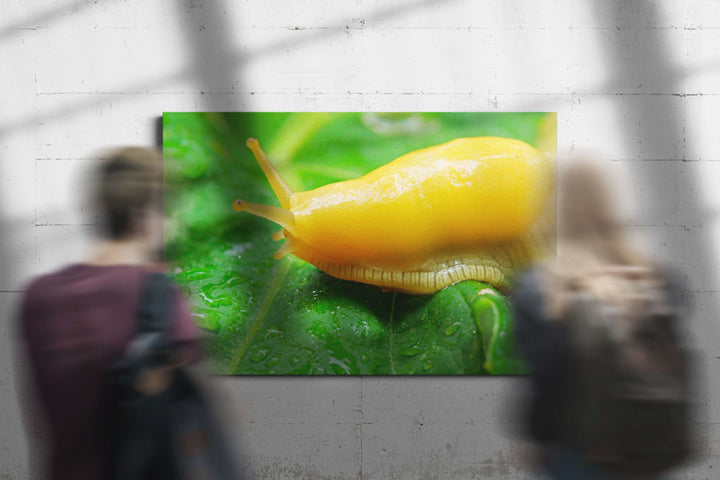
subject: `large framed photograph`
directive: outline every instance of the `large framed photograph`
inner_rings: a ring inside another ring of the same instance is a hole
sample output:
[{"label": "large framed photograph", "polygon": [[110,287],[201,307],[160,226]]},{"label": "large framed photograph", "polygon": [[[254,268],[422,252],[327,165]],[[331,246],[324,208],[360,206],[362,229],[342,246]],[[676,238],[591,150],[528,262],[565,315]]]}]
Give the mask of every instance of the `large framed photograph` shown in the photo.
[{"label": "large framed photograph", "polygon": [[555,223],[556,115],[552,113],[170,113],[163,115],[167,227],[165,254],[175,279],[190,297],[198,326],[208,332],[206,353],[216,373],[236,375],[499,375],[526,373],[515,344],[512,312],[507,298],[516,274],[555,252]]}]

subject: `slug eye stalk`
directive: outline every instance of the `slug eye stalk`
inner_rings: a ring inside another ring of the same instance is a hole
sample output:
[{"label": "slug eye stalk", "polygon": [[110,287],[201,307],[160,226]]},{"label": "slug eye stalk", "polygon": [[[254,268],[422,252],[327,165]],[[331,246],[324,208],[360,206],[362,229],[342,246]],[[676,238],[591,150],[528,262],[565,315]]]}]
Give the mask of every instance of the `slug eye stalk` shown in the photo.
[{"label": "slug eye stalk", "polygon": [[271,221],[278,224],[293,234],[295,223],[294,216],[292,212],[283,208],[248,202],[238,199],[233,202],[233,207],[235,211],[240,212],[244,211]]},{"label": "slug eye stalk", "polygon": [[282,207],[285,209],[290,209],[290,199],[294,192],[287,184],[276,169],[260,146],[258,140],[254,138],[250,138],[245,142],[253,153],[258,163],[263,171]]},{"label": "slug eye stalk", "polygon": [[[290,207],[290,199],[294,192],[287,184],[276,169],[260,146],[258,140],[254,138],[249,138],[246,142],[264,173],[281,205],[282,208],[272,206],[253,203],[238,199],[234,201],[233,206],[234,210],[238,212],[247,212],[274,222],[281,226],[291,234],[295,233],[295,219]],[[272,237],[276,240],[284,239],[284,234],[280,231],[280,235],[274,233]]]}]

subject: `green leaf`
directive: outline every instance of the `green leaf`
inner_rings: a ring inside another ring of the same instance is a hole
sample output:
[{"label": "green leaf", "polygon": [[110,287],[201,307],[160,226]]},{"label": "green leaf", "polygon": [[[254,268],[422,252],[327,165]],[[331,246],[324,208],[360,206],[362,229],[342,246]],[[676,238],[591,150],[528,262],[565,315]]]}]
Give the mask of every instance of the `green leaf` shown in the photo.
[{"label": "green leaf", "polygon": [[270,222],[231,210],[235,198],[273,205],[279,205],[258,165],[244,143],[248,137],[256,137],[294,190],[308,190],[328,183],[360,176],[407,152],[465,136],[502,135],[534,143],[543,113],[376,114],[168,113],[164,114],[164,150],[168,160],[166,171],[167,213],[172,221],[167,233],[166,257],[174,264],[173,277],[188,293],[198,326],[212,333],[206,351],[218,373],[243,374],[411,375],[416,374],[513,374],[526,372],[512,338],[512,317],[505,298],[486,284],[473,281],[462,282],[431,295],[419,296],[384,292],[373,286],[336,279],[292,255],[274,261],[272,254],[282,243],[270,239],[278,227]]},{"label": "green leaf", "polygon": [[522,360],[515,341],[511,310],[506,300],[495,293],[489,293],[483,295],[479,295],[472,305],[472,313],[482,337],[482,342],[485,353],[485,359],[484,366],[487,371],[493,374],[507,375],[528,373],[527,367]]}]

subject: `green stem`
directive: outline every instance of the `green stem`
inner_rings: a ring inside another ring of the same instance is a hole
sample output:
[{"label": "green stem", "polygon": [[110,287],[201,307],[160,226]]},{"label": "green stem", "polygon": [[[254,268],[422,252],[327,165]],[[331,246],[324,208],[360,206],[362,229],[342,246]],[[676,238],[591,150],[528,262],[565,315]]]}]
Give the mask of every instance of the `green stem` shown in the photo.
[{"label": "green stem", "polygon": [[266,151],[276,168],[281,171],[286,182],[296,191],[301,190],[301,180],[295,168],[288,168],[288,164],[294,159],[297,153],[319,130],[333,119],[339,113],[316,113],[293,113],[289,115],[269,143]]},{"label": "green stem", "polygon": [[228,374],[241,374],[238,370],[239,365],[252,339],[259,331],[275,298],[282,286],[285,278],[290,268],[290,262],[286,257],[278,262],[279,264],[275,270],[271,281],[253,317],[248,323],[248,328],[246,333],[233,354],[228,370]]},{"label": "green stem", "polygon": [[281,166],[291,161],[299,150],[325,125],[338,115],[337,113],[291,113],[281,126],[268,146],[267,151],[276,166]]}]

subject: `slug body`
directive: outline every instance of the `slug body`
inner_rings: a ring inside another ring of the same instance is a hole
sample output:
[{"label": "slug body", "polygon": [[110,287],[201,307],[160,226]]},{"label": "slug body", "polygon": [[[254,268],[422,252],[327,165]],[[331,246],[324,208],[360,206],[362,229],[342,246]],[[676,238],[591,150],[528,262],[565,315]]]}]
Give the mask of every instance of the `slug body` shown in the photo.
[{"label": "slug body", "polygon": [[532,228],[540,216],[552,187],[552,166],[541,153],[526,143],[516,140],[492,137],[459,138],[444,144],[408,153],[360,178],[331,184],[307,192],[293,192],[284,182],[253,138],[247,141],[280,201],[282,208],[251,204],[237,199],[234,209],[259,215],[281,224],[286,242],[276,254],[276,259],[290,252],[336,277],[380,286],[389,289],[418,294],[431,293],[461,280],[475,279],[503,287],[511,270],[533,259],[543,246],[542,233]]}]

